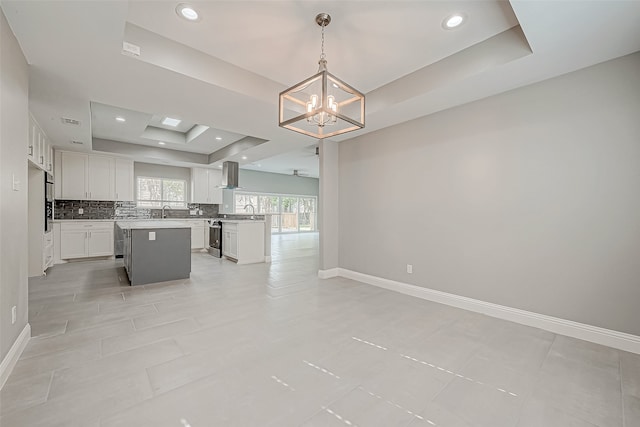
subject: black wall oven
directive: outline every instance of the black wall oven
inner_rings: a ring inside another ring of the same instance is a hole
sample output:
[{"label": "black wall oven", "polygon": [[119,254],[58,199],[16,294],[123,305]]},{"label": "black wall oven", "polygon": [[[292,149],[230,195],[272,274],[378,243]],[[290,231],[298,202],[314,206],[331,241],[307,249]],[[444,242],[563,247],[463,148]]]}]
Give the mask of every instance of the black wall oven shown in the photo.
[{"label": "black wall oven", "polygon": [[54,180],[53,175],[45,172],[45,177],[44,181],[45,189],[45,199],[44,203],[45,213],[45,218],[44,225],[45,233],[52,231],[53,212],[54,198]]}]

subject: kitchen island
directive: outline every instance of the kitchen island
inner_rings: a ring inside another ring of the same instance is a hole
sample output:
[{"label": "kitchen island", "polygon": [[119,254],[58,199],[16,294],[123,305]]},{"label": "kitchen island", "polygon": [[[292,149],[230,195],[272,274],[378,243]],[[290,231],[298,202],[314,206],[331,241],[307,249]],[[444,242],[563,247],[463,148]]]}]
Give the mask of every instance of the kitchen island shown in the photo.
[{"label": "kitchen island", "polygon": [[179,221],[119,221],[115,224],[122,230],[124,238],[123,258],[125,269],[129,278],[131,285],[137,285],[189,278],[191,270],[191,229],[189,225]]},{"label": "kitchen island", "polygon": [[[219,218],[215,220],[222,222],[222,255],[226,258],[240,264],[260,263],[265,262],[266,258],[265,253],[265,233],[269,233],[270,238],[270,229],[265,229],[265,220],[257,219],[235,219]],[[269,257],[270,255],[270,246],[269,248]]]}]

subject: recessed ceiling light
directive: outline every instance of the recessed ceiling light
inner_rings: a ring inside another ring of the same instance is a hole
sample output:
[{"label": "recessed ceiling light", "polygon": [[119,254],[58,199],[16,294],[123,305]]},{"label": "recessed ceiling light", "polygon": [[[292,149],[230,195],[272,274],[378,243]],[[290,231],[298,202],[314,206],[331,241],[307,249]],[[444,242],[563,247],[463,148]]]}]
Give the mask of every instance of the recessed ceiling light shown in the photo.
[{"label": "recessed ceiling light", "polygon": [[466,17],[465,15],[460,13],[456,13],[449,16],[444,19],[442,24],[443,28],[448,30],[456,28],[463,24],[465,21]]},{"label": "recessed ceiling light", "polygon": [[188,4],[180,3],[176,8],[176,12],[180,17],[193,22],[198,21],[200,17],[198,13],[194,8],[194,7]]},{"label": "recessed ceiling light", "polygon": [[242,156],[242,160],[247,160],[247,156]]},{"label": "recessed ceiling light", "polygon": [[121,122],[126,122],[126,119],[123,117],[119,116],[115,118],[116,121]]},{"label": "recessed ceiling light", "polygon": [[161,145],[165,145],[165,142],[159,141],[158,140],[158,144]]},{"label": "recessed ceiling light", "polygon": [[181,123],[181,120],[179,119],[172,118],[168,117],[164,117],[166,118],[162,121],[162,124],[169,126],[175,127]]},{"label": "recessed ceiling light", "polygon": [[222,140],[222,137],[216,136],[218,137],[215,137],[216,140]]}]

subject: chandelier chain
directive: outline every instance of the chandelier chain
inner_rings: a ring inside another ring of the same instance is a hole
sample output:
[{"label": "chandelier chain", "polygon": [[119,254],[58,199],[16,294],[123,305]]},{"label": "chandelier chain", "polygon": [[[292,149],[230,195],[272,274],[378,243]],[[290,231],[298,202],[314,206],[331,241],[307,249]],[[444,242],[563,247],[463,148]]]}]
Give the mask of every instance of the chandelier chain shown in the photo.
[{"label": "chandelier chain", "polygon": [[324,39],[325,41],[324,34],[325,25],[324,22],[321,26],[321,54],[320,59],[322,60],[326,59],[326,56],[324,50]]}]

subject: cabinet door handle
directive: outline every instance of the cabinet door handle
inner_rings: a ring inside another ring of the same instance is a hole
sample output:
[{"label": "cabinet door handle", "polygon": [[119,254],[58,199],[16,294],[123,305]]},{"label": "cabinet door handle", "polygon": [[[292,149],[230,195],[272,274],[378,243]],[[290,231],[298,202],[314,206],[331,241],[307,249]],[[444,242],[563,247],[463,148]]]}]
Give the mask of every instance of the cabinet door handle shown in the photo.
[{"label": "cabinet door handle", "polygon": [[39,162],[42,166],[44,163],[44,157],[42,156],[40,156],[40,162]]},{"label": "cabinet door handle", "polygon": [[47,169],[50,171],[52,170],[52,166],[49,162]]},{"label": "cabinet door handle", "polygon": [[31,144],[29,147],[29,151],[28,155],[31,156],[33,156],[33,147]]}]

